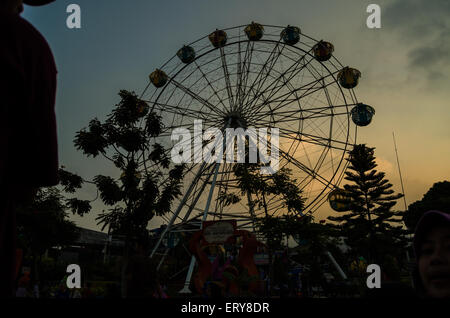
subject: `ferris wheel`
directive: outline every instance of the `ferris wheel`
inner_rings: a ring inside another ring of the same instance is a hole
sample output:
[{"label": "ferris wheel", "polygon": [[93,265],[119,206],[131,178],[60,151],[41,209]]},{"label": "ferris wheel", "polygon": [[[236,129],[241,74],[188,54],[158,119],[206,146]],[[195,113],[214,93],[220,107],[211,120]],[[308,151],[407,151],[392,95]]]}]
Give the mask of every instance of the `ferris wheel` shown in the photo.
[{"label": "ferris wheel", "polygon": [[[358,70],[343,65],[334,55],[334,46],[330,42],[315,39],[303,33],[298,27],[263,25],[253,22],[249,24],[215,31],[191,43],[183,45],[174,56],[150,74],[150,81],[140,97],[162,118],[163,132],[155,141],[170,149],[176,144],[171,138],[172,130],[182,127],[193,130],[195,121],[201,120],[203,132],[212,127],[224,131],[225,127],[240,128],[277,128],[279,132],[279,168],[289,168],[306,201],[303,214],[312,213],[318,209],[332,191],[338,188],[346,167],[345,155],[356,142],[357,126],[365,126],[369,124],[375,111],[372,107],[358,102],[354,89],[361,75]],[[168,224],[152,254],[163,240],[164,234],[187,225],[199,229],[203,220],[235,219],[241,228],[251,227],[255,218],[264,214],[262,209],[253,205],[251,195],[242,195],[233,171],[234,163],[215,163],[197,162],[188,164],[183,186],[183,195],[172,208],[172,214],[163,219]],[[277,216],[287,212],[283,205],[274,197],[267,200],[270,215]],[[227,204],[219,197],[225,193],[235,194],[240,199]]]}]

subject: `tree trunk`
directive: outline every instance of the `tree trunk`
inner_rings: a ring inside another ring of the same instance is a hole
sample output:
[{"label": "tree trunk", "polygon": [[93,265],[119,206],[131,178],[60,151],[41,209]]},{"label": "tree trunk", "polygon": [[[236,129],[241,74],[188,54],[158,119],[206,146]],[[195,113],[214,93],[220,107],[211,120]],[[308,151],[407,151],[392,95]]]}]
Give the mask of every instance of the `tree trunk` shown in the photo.
[{"label": "tree trunk", "polygon": [[368,197],[367,193],[364,193],[365,197],[367,213],[370,228],[369,239],[369,244],[368,259],[368,263],[370,264],[374,263],[375,259],[375,254],[372,249],[373,249],[374,243],[374,231],[371,216],[369,206]]},{"label": "tree trunk", "polygon": [[121,294],[122,298],[126,298],[127,296],[127,271],[129,259],[129,237],[127,234],[125,240],[124,254],[122,262],[121,277]]},{"label": "tree trunk", "polygon": [[39,256],[36,254],[34,252],[32,257],[33,259],[33,266],[34,276],[33,280],[36,281],[38,281],[40,277],[39,272]]},{"label": "tree trunk", "polygon": [[[269,296],[273,295],[272,294],[273,286],[273,257],[272,248],[271,244],[268,244],[269,260]],[[268,212],[267,205],[264,192],[262,193],[263,203],[264,209],[266,218],[268,218]],[[270,237],[267,239],[271,241],[271,237]]]}]

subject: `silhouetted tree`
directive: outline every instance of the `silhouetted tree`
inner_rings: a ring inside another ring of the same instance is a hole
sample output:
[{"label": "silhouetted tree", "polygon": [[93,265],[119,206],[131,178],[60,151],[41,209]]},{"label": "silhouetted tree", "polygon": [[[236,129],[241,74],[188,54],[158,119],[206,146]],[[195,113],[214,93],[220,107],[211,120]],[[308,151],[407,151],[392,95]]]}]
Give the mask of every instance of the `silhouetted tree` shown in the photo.
[{"label": "silhouetted tree", "polygon": [[[132,245],[139,241],[144,244],[148,239],[147,223],[156,215],[162,215],[170,211],[173,200],[181,194],[181,183],[184,173],[184,165],[171,165],[166,149],[161,144],[154,142],[154,138],[160,135],[164,128],[160,117],[150,109],[146,102],[138,98],[136,94],[122,89],[118,94],[122,98],[103,123],[96,118],[90,121],[88,127],[77,132],[74,142],[76,147],[89,157],[101,156],[112,162],[120,172],[119,178],[101,175],[95,176],[92,182],[96,185],[103,203],[111,208],[103,211],[97,218],[103,229],[108,226],[112,234],[125,236],[124,260],[122,270],[122,295],[126,297],[126,270],[130,252]],[[89,209],[75,199],[72,203],[74,209]]]},{"label": "silhouetted tree", "polygon": [[364,256],[371,262],[377,262],[381,264],[386,255],[400,253],[401,249],[405,245],[404,236],[405,232],[402,228],[401,212],[391,210],[397,201],[404,194],[395,194],[392,189],[392,185],[385,177],[385,173],[376,170],[377,165],[375,162],[374,149],[361,144],[355,146],[349,154],[349,164],[345,179],[351,183],[343,185],[351,211],[339,212],[340,216],[331,216],[327,218],[338,224],[343,233],[347,238],[346,243],[360,255]]},{"label": "silhouetted tree", "polygon": [[434,183],[432,187],[425,194],[421,200],[416,201],[408,206],[408,210],[404,217],[404,221],[406,225],[411,232],[414,232],[417,223],[420,218],[426,211],[431,210],[439,210],[443,212],[450,213],[450,181],[442,181],[440,182]]},{"label": "silhouetted tree", "polygon": [[[273,274],[273,252],[282,246],[283,237],[292,234],[287,232],[293,227],[289,227],[288,223],[291,224],[291,218],[298,218],[302,215],[305,201],[302,197],[302,192],[298,187],[295,179],[290,178],[291,170],[283,168],[271,175],[261,175],[260,170],[261,166],[257,164],[236,164],[233,169],[242,197],[246,197],[250,213],[257,231],[264,236],[269,253],[269,276],[272,282]],[[277,211],[271,210],[268,204],[269,200],[282,203]],[[230,196],[222,195],[219,199],[227,198],[229,204],[238,202],[241,198],[234,196],[231,199]],[[286,212],[283,216],[279,216],[280,212]],[[262,213],[262,217],[256,216]]]},{"label": "silhouetted tree", "polygon": [[63,247],[72,244],[78,238],[79,234],[78,230],[75,224],[67,219],[68,215],[66,211],[65,200],[58,189],[52,187],[50,188],[42,188],[38,190],[36,194],[29,203],[21,206],[17,209],[17,220],[19,243],[24,249],[24,253],[31,256],[36,279],[39,280],[39,267],[42,255],[49,249],[53,247]]}]

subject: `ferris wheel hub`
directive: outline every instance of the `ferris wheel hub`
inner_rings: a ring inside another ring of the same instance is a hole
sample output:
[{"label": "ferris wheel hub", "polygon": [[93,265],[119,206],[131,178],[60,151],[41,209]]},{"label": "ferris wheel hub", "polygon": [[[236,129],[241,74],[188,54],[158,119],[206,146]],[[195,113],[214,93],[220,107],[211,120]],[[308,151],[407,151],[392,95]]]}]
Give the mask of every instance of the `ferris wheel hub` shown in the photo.
[{"label": "ferris wheel hub", "polygon": [[227,125],[227,123],[231,123],[229,125],[230,128],[241,128],[246,129],[247,127],[247,121],[246,119],[240,111],[229,111],[224,117],[224,124]]}]

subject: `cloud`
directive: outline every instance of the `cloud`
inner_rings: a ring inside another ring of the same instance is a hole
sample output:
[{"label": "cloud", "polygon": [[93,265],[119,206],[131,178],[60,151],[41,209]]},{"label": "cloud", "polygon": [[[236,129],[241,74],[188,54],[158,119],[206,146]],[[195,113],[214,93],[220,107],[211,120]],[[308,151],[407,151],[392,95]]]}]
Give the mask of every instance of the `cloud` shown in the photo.
[{"label": "cloud", "polygon": [[428,1],[416,0],[396,0],[389,3],[384,9],[384,13],[383,20],[386,27],[398,32],[398,39],[408,50],[407,54],[409,67],[413,71],[420,71],[425,72],[428,80],[432,82],[439,80],[448,79],[446,74],[450,66],[450,59],[447,58],[450,54],[450,18],[450,1],[446,0],[432,0]]},{"label": "cloud", "polygon": [[379,171],[384,172],[387,174],[389,174],[393,172],[394,170],[394,165],[389,161],[388,160],[381,157],[376,157],[375,161],[377,165],[378,165],[376,169]]},{"label": "cloud", "polygon": [[427,1],[419,0],[397,0],[393,1],[389,1],[389,3],[383,10],[383,21],[386,26],[403,30],[403,35],[413,39],[417,37],[422,37],[430,35],[432,33],[449,27],[448,19],[448,15],[450,11],[450,2],[447,0],[431,0]]}]

